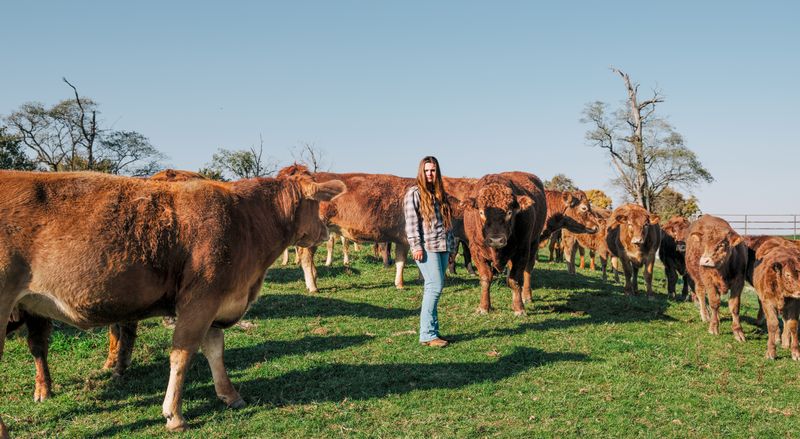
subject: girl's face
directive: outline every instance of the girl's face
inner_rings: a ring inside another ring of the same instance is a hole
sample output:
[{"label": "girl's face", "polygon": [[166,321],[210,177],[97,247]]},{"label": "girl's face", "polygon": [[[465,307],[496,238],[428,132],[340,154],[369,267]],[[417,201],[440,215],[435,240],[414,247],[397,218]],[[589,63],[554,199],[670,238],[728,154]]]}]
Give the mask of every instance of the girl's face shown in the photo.
[{"label": "girl's face", "polygon": [[436,166],[434,163],[430,162],[424,164],[424,168],[425,178],[427,183],[433,183],[436,179],[436,175],[437,171]]}]

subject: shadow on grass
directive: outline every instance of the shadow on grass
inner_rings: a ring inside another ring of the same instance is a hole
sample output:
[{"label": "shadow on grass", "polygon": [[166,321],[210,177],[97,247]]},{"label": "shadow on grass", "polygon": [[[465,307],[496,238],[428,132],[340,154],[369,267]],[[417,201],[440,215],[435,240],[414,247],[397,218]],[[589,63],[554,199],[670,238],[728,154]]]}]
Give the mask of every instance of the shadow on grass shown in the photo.
[{"label": "shadow on grass", "polygon": [[[259,378],[242,381],[234,380],[234,385],[242,389],[243,396],[250,405],[250,410],[260,406],[275,407],[316,402],[339,402],[345,400],[365,400],[406,393],[419,390],[454,389],[482,382],[497,382],[530,369],[557,362],[570,361],[589,361],[589,356],[580,353],[562,352],[553,353],[526,347],[517,347],[514,351],[494,361],[468,362],[368,364],[329,364],[301,371],[292,371],[274,378]],[[214,396],[213,384],[209,383],[188,388],[183,396],[187,399],[207,401],[185,412],[185,416],[190,420],[209,412],[223,410],[222,405]],[[124,433],[133,433],[158,422],[154,420],[114,426],[95,433],[100,436]],[[156,388],[145,381],[143,388],[135,388],[139,393],[143,392],[154,395],[134,403],[147,406],[161,401],[163,388]],[[201,379],[209,380],[211,374],[207,371]]]},{"label": "shadow on grass", "polygon": [[[269,284],[274,283],[289,283],[293,282],[304,281],[304,276],[302,268],[298,265],[289,265],[287,266],[274,266],[268,269],[265,278],[265,283]],[[361,274],[361,270],[350,266],[335,265],[330,267],[325,266],[321,264],[317,266],[317,278],[337,277],[342,275],[357,276]]]},{"label": "shadow on grass", "polygon": [[316,295],[288,294],[271,294],[256,301],[247,313],[245,319],[257,318],[262,319],[269,319],[293,317],[316,317],[351,316],[381,319],[398,319],[418,314],[417,310],[386,308],[361,302],[353,302]]}]

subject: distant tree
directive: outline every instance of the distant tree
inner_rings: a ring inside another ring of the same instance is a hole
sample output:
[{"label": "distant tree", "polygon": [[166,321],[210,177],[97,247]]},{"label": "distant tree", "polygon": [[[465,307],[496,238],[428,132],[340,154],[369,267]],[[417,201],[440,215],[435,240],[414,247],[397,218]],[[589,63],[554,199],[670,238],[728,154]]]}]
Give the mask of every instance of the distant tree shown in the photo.
[{"label": "distant tree", "polygon": [[679,192],[667,186],[655,199],[653,206],[653,211],[659,215],[662,221],[666,221],[673,216],[677,215],[689,218],[701,213],[698,204],[697,198],[693,196],[687,198]]},{"label": "distant tree", "polygon": [[198,169],[198,173],[209,179],[213,180],[222,181],[228,181],[224,176],[221,171],[206,167]]},{"label": "distant tree", "polygon": [[562,191],[573,191],[578,189],[572,180],[563,174],[557,174],[551,179],[544,182],[545,189],[549,190]]},{"label": "distant tree", "polygon": [[143,135],[132,131],[103,131],[97,118],[99,113],[96,103],[91,99],[80,96],[77,90],[65,77],[63,81],[73,89],[74,99],[63,100],[50,108],[41,103],[26,103],[6,118],[11,134],[33,153],[35,165],[53,171],[67,171],[90,170],[130,175],[148,175],[162,167],[160,161],[166,157],[156,150]]},{"label": "distant tree", "polygon": [[24,152],[20,141],[18,138],[7,133],[7,128],[0,125],[0,169],[19,170],[31,170],[35,169],[35,164]]},{"label": "distant tree", "polygon": [[151,175],[163,169],[163,160],[167,157],[157,150],[144,135],[134,131],[112,131],[103,135],[99,145],[98,152],[97,169],[114,174],[118,174],[142,177]]},{"label": "distant tree", "polygon": [[329,169],[328,161],[325,152],[311,143],[303,143],[292,152],[292,155],[296,162],[307,166],[311,172],[325,171]]},{"label": "distant tree", "polygon": [[602,190],[592,189],[585,192],[592,206],[597,208],[604,209],[611,209],[613,204],[611,198],[606,195]]},{"label": "distant tree", "polygon": [[586,104],[581,122],[591,124],[595,127],[586,133],[587,140],[593,145],[607,150],[612,164],[618,175],[612,182],[637,203],[652,211],[653,202],[669,185],[690,189],[700,183],[713,181],[711,174],[704,168],[695,154],[685,144],[683,137],[664,119],[655,114],[657,104],[664,102],[663,96],[655,89],[651,98],[640,101],[638,95],[639,84],[632,83],[627,74],[613,67],[610,69],[622,78],[628,93],[626,104],[612,114],[608,114],[608,105],[600,101]]},{"label": "distant tree", "polygon": [[227,178],[241,179],[270,176],[277,171],[277,162],[269,158],[263,158],[263,138],[262,138],[258,149],[252,147],[247,150],[230,150],[222,148],[218,149],[217,153],[213,154],[211,162],[207,166],[208,169],[218,172]]}]

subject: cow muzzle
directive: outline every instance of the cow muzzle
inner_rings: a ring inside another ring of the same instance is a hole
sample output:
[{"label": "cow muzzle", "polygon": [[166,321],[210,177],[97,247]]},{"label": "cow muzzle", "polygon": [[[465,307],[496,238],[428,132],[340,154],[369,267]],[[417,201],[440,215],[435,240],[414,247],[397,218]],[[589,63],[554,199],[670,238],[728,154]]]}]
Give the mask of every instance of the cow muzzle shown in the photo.
[{"label": "cow muzzle", "polygon": [[641,237],[634,237],[631,239],[631,243],[636,245],[640,245],[644,243],[644,239]]},{"label": "cow muzzle", "polygon": [[717,266],[716,265],[713,260],[710,257],[706,256],[702,256],[699,262],[701,267],[708,267],[712,268]]},{"label": "cow muzzle", "polygon": [[489,247],[497,249],[497,248],[501,248],[505,246],[507,242],[507,238],[505,237],[490,237],[486,239],[486,243]]}]

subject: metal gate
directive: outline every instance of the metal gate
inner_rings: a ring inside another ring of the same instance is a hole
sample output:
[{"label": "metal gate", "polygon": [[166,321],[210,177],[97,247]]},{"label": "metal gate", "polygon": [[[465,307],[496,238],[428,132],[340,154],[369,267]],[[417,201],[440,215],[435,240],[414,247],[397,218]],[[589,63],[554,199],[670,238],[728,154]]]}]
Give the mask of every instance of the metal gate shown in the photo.
[{"label": "metal gate", "polygon": [[745,235],[768,235],[783,236],[798,240],[798,219],[800,215],[795,214],[711,214],[724,219],[739,233]]}]

